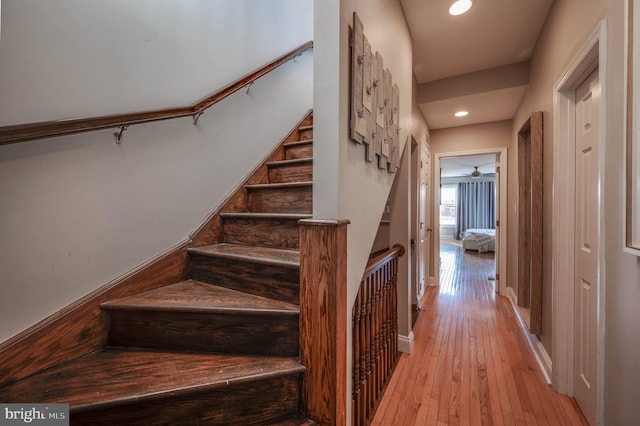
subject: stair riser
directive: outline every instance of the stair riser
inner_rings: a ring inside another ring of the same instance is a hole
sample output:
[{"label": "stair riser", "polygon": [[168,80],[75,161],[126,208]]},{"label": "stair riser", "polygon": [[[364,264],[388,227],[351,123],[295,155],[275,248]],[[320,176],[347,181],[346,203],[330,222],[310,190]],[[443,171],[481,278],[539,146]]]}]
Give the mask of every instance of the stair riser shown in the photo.
[{"label": "stair riser", "polygon": [[228,243],[232,243],[276,248],[293,249],[299,249],[299,233],[298,220],[278,219],[280,220],[266,219],[231,219],[225,218],[223,222],[224,241]]},{"label": "stair riser", "polygon": [[285,159],[289,160],[293,159],[312,158],[313,156],[313,147],[312,143],[307,145],[303,145],[287,147],[285,150]]},{"label": "stair riser", "polygon": [[312,163],[306,163],[308,164],[297,165],[275,166],[269,168],[269,179],[271,183],[303,182],[312,181],[313,177],[313,170]]},{"label": "stair riser", "polygon": [[132,310],[109,311],[111,324],[109,344],[113,346],[136,347],[160,349],[242,354],[259,354],[294,357],[299,356],[298,335],[299,315],[291,314],[268,315],[264,314],[228,312],[217,313],[167,312]]},{"label": "stair riser", "polygon": [[300,129],[298,130],[299,140],[313,139],[313,129],[311,128],[309,129]]},{"label": "stair riser", "polygon": [[312,186],[303,186],[305,187],[281,188],[268,188],[252,189],[248,191],[249,208],[249,212],[264,213],[312,213]]},{"label": "stair riser", "polygon": [[231,385],[221,389],[169,396],[151,401],[144,401],[78,413],[71,409],[71,424],[76,425],[106,426],[119,425],[136,426],[161,425],[215,424],[236,425],[250,425],[261,424],[296,413],[298,409],[298,394],[299,380],[297,375],[276,378],[267,378],[257,381]]},{"label": "stair riser", "polygon": [[230,259],[218,258],[191,253],[191,274],[193,279],[218,285],[225,287],[295,304],[299,304],[299,268],[289,268],[278,266],[239,261]]}]

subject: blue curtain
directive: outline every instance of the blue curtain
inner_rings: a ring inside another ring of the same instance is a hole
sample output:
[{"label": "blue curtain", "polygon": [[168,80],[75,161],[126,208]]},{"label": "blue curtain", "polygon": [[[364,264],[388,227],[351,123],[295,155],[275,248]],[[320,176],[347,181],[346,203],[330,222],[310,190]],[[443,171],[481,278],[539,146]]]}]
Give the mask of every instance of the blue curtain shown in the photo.
[{"label": "blue curtain", "polygon": [[460,239],[465,230],[472,228],[495,228],[495,182],[460,182],[457,187],[456,198],[457,198],[455,238]]}]

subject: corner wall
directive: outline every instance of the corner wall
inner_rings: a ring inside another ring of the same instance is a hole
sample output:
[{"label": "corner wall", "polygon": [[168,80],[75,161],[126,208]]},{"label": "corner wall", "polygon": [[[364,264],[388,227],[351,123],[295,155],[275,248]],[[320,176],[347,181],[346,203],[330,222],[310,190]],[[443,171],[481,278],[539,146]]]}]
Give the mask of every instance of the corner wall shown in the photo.
[{"label": "corner wall", "polygon": [[[398,84],[400,92],[400,131],[401,155],[411,127],[412,103],[412,50],[411,39],[400,3],[381,0],[315,0],[314,67],[314,208],[313,215],[315,219],[349,219],[347,243],[347,313],[346,324],[351,324],[351,311],[392,183],[396,176],[378,169],[376,163],[366,163],[364,147],[351,141],[349,135],[350,62],[349,45],[349,26],[352,22],[352,12],[356,10],[363,23],[365,33],[374,51],[379,51],[384,59],[384,67],[390,69],[394,82]],[[347,396],[351,391],[351,326],[347,330]],[[390,244],[401,243],[407,247],[410,238],[408,235],[397,238],[393,235]],[[348,422],[351,415],[349,410],[347,416]]]}]

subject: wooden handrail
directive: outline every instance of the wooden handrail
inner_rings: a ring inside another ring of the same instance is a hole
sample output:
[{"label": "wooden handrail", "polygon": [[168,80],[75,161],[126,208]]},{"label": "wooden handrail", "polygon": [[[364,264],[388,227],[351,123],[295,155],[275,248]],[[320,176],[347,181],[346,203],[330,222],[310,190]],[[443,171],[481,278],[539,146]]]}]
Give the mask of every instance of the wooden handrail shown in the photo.
[{"label": "wooden handrail", "polygon": [[313,47],[314,42],[310,41],[276,59],[257,70],[243,77],[190,106],[178,107],[174,108],[95,117],[21,124],[0,127],[0,145],[4,145],[38,139],[98,130],[109,128],[115,128],[156,121],[190,116],[194,116],[194,122],[203,111],[242,88],[248,86],[256,80],[288,61],[300,55]]},{"label": "wooden handrail", "polygon": [[367,266],[364,272],[363,277],[365,277],[371,274],[371,272],[394,257],[401,257],[405,254],[406,250],[403,245],[399,244],[395,244],[393,247],[369,259]]}]

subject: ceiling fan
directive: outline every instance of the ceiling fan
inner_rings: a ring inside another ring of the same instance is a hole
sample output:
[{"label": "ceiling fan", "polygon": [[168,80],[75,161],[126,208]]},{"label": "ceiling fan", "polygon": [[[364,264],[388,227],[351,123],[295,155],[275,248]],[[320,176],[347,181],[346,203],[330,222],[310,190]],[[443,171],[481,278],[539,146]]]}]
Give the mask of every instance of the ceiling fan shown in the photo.
[{"label": "ceiling fan", "polygon": [[482,175],[483,174],[479,171],[478,170],[478,166],[474,166],[474,170],[475,169],[470,175],[472,179],[479,179]]}]

